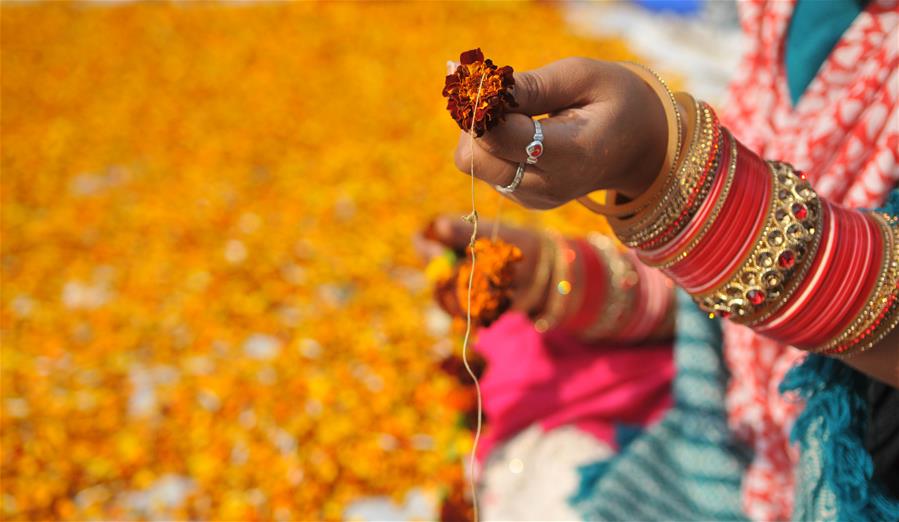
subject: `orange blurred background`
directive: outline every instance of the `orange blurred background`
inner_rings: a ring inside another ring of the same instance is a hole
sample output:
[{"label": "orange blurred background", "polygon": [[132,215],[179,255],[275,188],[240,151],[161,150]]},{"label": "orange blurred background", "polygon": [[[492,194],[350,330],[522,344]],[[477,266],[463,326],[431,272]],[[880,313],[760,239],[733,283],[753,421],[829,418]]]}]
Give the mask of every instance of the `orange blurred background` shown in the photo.
[{"label": "orange blurred background", "polygon": [[[4,519],[337,519],[353,500],[386,493],[399,501],[414,486],[438,498],[462,486],[462,463],[472,438],[459,419],[468,399],[456,380],[437,369],[439,360],[461,347],[434,305],[409,238],[435,214],[467,212],[469,180],[454,169],[451,157],[458,131],[440,98],[446,60],[477,46],[498,63],[524,70],[571,54],[617,59],[630,57],[621,42],[589,40],[571,33],[556,6],[537,3],[320,4],[306,3],[2,3],[2,157],[2,299],[0,305],[2,339],[2,514]],[[505,205],[503,218],[571,230],[600,227],[588,212],[572,207],[548,213],[526,213]],[[494,217],[498,196],[482,184],[478,194],[481,216]]]}]

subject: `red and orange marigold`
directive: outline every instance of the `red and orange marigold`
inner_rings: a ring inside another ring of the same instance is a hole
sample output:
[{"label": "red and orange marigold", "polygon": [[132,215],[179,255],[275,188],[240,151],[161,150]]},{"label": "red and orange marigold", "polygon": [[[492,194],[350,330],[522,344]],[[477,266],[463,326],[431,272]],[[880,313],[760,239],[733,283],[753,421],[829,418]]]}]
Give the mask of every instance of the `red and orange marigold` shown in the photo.
[{"label": "red and orange marigold", "polygon": [[509,107],[518,107],[510,90],[514,85],[513,70],[511,66],[498,67],[489,59],[485,60],[482,52],[479,48],[460,53],[460,63],[453,74],[447,75],[442,95],[448,99],[447,109],[461,128],[466,131],[472,130],[479,137],[502,121]]}]

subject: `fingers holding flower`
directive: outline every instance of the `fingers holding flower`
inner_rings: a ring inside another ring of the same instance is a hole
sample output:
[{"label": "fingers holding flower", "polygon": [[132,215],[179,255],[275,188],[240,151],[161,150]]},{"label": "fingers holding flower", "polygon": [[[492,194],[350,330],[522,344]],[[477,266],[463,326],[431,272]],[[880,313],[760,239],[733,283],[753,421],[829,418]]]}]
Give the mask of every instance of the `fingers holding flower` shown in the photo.
[{"label": "fingers holding flower", "polygon": [[[496,318],[501,311],[510,308],[522,310],[522,299],[533,285],[537,262],[542,245],[541,236],[535,231],[503,224],[499,229],[499,240],[490,245],[486,242],[476,246],[478,268],[474,282],[472,310],[486,316],[484,303],[503,304],[492,309]],[[429,263],[425,273],[435,288],[435,297],[439,305],[452,316],[464,317],[466,293],[459,293],[462,289],[467,290],[468,272],[464,267],[471,265],[467,250],[471,233],[471,225],[449,216],[440,216],[433,220],[416,240],[416,247]],[[488,230],[494,226],[491,222],[480,224]],[[502,296],[495,291],[502,287]],[[486,293],[493,296],[477,297]],[[481,324],[489,324],[489,320]]]},{"label": "fingers holding flower", "polygon": [[[542,119],[544,152],[536,165],[528,165],[524,175],[511,197],[526,207],[543,209],[555,207],[599,189],[615,189],[629,197],[635,197],[651,184],[661,165],[667,141],[667,130],[664,109],[650,87],[628,69],[617,64],[584,58],[566,58],[532,71],[514,73],[512,82],[491,84],[503,86],[504,90],[481,90],[481,96],[493,97],[496,101],[484,103],[483,123],[475,131],[475,147],[464,134],[455,148],[456,167],[469,174],[474,160],[474,175],[494,185],[506,186],[514,179],[517,167],[527,159],[526,147],[534,140],[535,126],[531,116],[548,113],[550,117]],[[463,53],[468,61],[483,57],[479,50],[476,54]],[[444,95],[462,93],[463,89],[454,87]],[[514,94],[514,104],[501,102]],[[450,100],[448,107],[459,108],[459,104]],[[447,76],[448,86],[457,84]],[[468,70],[459,65],[457,71]]]},{"label": "fingers holding flower", "polygon": [[447,109],[463,131],[472,131],[477,136],[481,136],[500,122],[508,110],[518,105],[509,90],[514,84],[513,70],[511,66],[498,67],[489,59],[485,60],[480,48],[461,53],[460,62],[454,72],[446,76],[443,96],[447,98]]}]

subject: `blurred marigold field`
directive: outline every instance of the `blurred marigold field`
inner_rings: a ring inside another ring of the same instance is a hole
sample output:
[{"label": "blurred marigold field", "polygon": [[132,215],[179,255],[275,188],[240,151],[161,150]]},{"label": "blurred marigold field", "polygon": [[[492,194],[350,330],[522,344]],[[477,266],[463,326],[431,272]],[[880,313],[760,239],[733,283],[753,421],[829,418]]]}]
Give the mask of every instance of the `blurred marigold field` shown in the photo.
[{"label": "blurred marigold field", "polygon": [[[620,43],[590,41],[569,33],[554,5],[517,3],[459,4],[142,3],[110,6],[84,3],[9,4],[2,3],[2,513],[6,520],[176,518],[228,520],[340,518],[348,502],[366,495],[387,494],[399,499],[413,486],[441,492],[462,487],[462,462],[472,442],[459,417],[471,398],[436,362],[461,347],[434,306],[410,239],[434,214],[467,212],[469,179],[454,170],[451,151],[459,135],[440,98],[446,60],[477,46],[498,63],[525,69],[568,55],[627,58]],[[567,230],[598,226],[595,217],[578,208],[529,215],[506,204],[502,216],[519,222],[546,223]],[[482,217],[494,217],[498,195],[480,183],[478,197]]]}]

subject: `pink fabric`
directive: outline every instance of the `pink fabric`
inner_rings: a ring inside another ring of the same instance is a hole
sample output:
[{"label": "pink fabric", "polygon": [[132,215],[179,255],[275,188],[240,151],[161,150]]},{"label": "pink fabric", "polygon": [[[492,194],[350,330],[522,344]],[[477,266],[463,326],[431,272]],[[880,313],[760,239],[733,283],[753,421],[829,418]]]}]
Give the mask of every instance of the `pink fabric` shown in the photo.
[{"label": "pink fabric", "polygon": [[646,344],[638,346],[603,343],[586,344],[561,332],[553,332],[541,335],[522,313],[506,313],[493,326],[481,330],[475,349],[488,361],[481,382],[487,426],[478,451],[478,458],[484,460],[495,445],[537,421],[546,431],[564,425],[573,424],[615,447],[614,424],[645,425],[659,419],[671,404],[670,386],[674,373],[671,343]]},{"label": "pink fabric", "polygon": [[[749,46],[730,92],[730,102],[722,109],[722,121],[746,146],[764,158],[784,160],[805,171],[818,193],[833,202],[852,207],[873,207],[881,203],[899,179],[899,7],[896,0],[872,0],[843,36],[795,107],[791,106],[782,53],[795,2],[754,0],[741,3],[741,21]],[[801,358],[803,352],[767,339],[742,326],[726,323],[724,354],[732,375],[727,396],[730,427],[754,447],[755,456],[743,480],[743,509],[754,520],[779,520],[790,519],[794,486],[793,468],[798,456],[789,443],[789,431],[802,406],[780,395],[777,389],[786,372]]]}]

